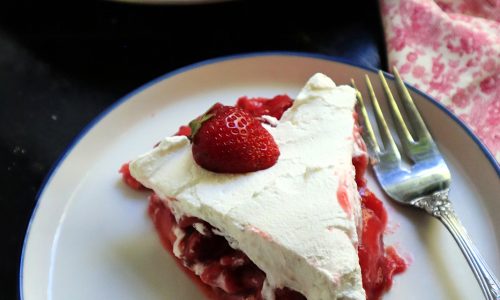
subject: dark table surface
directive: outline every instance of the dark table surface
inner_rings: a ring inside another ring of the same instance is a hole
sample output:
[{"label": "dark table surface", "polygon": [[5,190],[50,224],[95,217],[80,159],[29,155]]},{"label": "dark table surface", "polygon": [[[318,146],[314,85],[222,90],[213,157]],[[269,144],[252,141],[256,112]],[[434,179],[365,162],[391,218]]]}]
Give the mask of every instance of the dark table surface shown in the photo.
[{"label": "dark table surface", "polygon": [[320,2],[305,1],[295,4],[280,5],[253,1],[238,1],[207,5],[185,6],[144,6],[101,1],[67,1],[57,4],[46,1],[3,1],[0,5],[0,159],[1,188],[0,197],[2,243],[0,265],[1,284],[0,299],[15,299],[19,297],[18,290],[19,265],[25,232],[36,201],[36,195],[52,166],[85,125],[116,100],[135,88],[169,71],[201,60],[230,54],[272,50],[303,51],[343,57],[363,65],[379,68],[386,66],[383,33],[376,1],[362,1],[352,0],[339,2],[330,7]]}]

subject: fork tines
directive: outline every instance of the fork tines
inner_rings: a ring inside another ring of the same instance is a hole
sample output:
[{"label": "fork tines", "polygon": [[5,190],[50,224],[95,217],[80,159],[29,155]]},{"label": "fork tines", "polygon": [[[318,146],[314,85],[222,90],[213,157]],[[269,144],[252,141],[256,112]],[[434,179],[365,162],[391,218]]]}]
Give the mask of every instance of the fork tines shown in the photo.
[{"label": "fork tines", "polygon": [[[406,115],[414,134],[410,133],[384,75],[382,71],[377,72],[388,103],[389,109],[400,140],[404,150],[408,157],[415,162],[425,159],[432,152],[437,151],[433,140],[405,85],[400,77],[396,68],[393,69],[396,85],[400,99],[405,109]],[[383,114],[371,82],[368,75],[365,74],[365,81],[372,104],[373,109],[380,136],[383,144],[383,151],[378,143],[365,106],[362,95],[357,88],[353,79],[351,79],[351,84],[356,90],[356,94],[359,105],[363,129],[362,133],[370,156],[375,164],[381,159],[387,163],[391,162],[398,163],[401,159],[401,155],[393,138]]]}]

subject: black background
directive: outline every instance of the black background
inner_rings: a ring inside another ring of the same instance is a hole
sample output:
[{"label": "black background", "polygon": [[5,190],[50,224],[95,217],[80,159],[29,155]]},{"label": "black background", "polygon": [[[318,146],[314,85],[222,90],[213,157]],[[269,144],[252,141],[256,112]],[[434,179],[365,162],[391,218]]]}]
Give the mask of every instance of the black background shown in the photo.
[{"label": "black background", "polygon": [[18,299],[19,264],[24,236],[36,199],[37,192],[51,167],[86,124],[117,99],[139,86],[171,70],[202,60],[230,54],[273,50],[304,51],[344,57],[363,65],[381,68],[386,67],[383,33],[376,1],[300,1],[296,4],[285,2],[236,1],[207,5],[183,6],[144,6],[102,1],[67,1],[59,3],[40,0],[32,2],[16,1],[1,1],[0,8],[0,160],[1,187],[0,198],[2,242],[0,265],[1,299]]}]

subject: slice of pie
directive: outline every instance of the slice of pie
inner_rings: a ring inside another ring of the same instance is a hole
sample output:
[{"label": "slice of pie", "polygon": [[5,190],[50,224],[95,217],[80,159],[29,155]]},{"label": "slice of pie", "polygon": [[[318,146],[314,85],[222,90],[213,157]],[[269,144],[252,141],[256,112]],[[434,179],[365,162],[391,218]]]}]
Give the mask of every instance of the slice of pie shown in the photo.
[{"label": "slice of pie", "polygon": [[[354,107],[356,102],[355,92],[350,86],[336,86],[332,80],[323,74],[316,74],[308,81],[291,106],[279,119],[268,116],[263,117],[265,129],[271,134],[279,148],[280,155],[274,166],[263,170],[241,174],[214,173],[199,166],[193,158],[190,140],[185,136],[166,137],[153,150],[130,162],[130,173],[140,184],[154,191],[150,204],[150,214],[167,248],[205,284],[211,287],[218,299],[307,299],[311,300],[350,299],[366,299],[366,294],[358,254],[363,226],[367,221],[362,215],[362,202],[356,179],[361,186],[366,159],[364,145],[357,132]],[[384,256],[383,243],[375,248]],[[369,256],[367,264],[379,264]],[[380,229],[374,239],[382,241]],[[358,175],[352,161],[358,161]],[[381,231],[385,226],[385,216],[381,222]]]}]

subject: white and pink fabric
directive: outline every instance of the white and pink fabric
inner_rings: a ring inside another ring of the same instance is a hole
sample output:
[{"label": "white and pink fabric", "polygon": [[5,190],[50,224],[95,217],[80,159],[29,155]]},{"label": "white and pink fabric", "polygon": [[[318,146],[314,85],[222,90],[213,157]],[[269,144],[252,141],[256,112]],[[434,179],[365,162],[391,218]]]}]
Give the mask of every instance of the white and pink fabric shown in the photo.
[{"label": "white and pink fabric", "polygon": [[454,113],[469,126],[500,162],[500,0],[379,0],[383,19],[389,64],[397,67],[401,75],[406,81],[435,98]]}]

